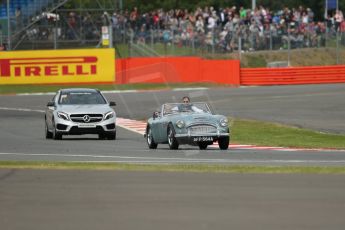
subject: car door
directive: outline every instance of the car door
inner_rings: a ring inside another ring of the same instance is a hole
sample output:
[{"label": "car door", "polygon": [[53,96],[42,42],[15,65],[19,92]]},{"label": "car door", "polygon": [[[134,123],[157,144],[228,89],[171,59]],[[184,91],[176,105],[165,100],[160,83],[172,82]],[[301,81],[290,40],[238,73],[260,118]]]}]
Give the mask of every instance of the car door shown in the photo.
[{"label": "car door", "polygon": [[161,117],[159,116],[155,117],[153,117],[151,121],[150,126],[153,138],[155,141],[155,142],[159,143],[161,138],[160,139],[160,134],[159,125]]},{"label": "car door", "polygon": [[[50,131],[51,130],[53,129],[53,125],[52,122],[54,114],[54,109],[55,111],[56,106],[47,106],[46,109],[46,119],[47,125]],[[53,102],[57,103],[58,93],[53,97],[54,98],[50,101]]]},{"label": "car door", "polygon": [[157,129],[159,137],[159,141],[162,142],[166,142],[167,140],[167,128],[169,121],[169,117],[165,115],[166,116],[162,116],[159,120],[159,122],[157,122]]},{"label": "car door", "polygon": [[156,115],[153,120],[152,118],[151,127],[153,132],[153,136],[154,140],[158,143],[166,142],[167,140],[166,135],[166,127],[164,130],[164,124],[168,123],[166,121],[167,119],[165,115],[164,114],[164,104],[161,108],[160,113],[159,112],[157,117]]}]

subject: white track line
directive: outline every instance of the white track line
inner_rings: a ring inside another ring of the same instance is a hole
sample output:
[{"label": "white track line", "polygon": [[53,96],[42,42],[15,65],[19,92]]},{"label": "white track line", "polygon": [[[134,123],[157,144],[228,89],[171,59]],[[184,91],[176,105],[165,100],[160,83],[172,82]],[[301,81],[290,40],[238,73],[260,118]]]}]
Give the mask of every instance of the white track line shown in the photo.
[{"label": "white track line", "polygon": [[[194,91],[203,90],[207,90],[210,88],[204,87],[194,87],[190,88],[180,88],[166,89],[162,89],[144,90],[102,90],[101,92],[105,94],[116,93],[148,93],[164,91]],[[55,92],[39,92],[37,93],[19,93],[14,95],[19,96],[37,96],[50,95],[54,95],[57,93]]]},{"label": "white track line", "polygon": [[26,156],[37,156],[41,157],[44,156],[48,157],[79,158],[107,159],[109,159],[112,161],[105,160],[103,161],[97,160],[96,161],[86,160],[88,159],[76,161],[74,162],[106,162],[129,163],[165,163],[169,164],[174,163],[223,163],[246,164],[273,164],[271,163],[289,164],[293,163],[298,164],[345,164],[345,160],[264,160],[242,159],[214,159],[202,158],[198,159],[194,158],[173,158],[151,157],[136,157],[122,156],[100,155],[72,154],[41,154],[19,153],[0,153],[0,155],[28,157]]},{"label": "white track line", "polygon": [[0,110],[15,111],[30,112],[36,112],[43,113],[46,111],[42,110],[27,109],[25,108],[12,108],[4,107],[0,107]]}]

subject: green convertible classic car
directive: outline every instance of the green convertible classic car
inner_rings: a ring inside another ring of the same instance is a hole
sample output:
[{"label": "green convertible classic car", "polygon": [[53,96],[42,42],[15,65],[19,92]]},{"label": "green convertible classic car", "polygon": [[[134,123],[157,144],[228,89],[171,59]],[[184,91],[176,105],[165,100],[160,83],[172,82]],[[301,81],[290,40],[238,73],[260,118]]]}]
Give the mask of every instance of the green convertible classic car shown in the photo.
[{"label": "green convertible classic car", "polygon": [[178,149],[180,144],[184,144],[197,145],[202,150],[207,148],[207,146],[212,144],[217,141],[220,149],[225,150],[229,148],[229,130],[228,119],[222,115],[214,115],[207,103],[201,102],[191,104],[179,103],[168,103],[161,105],[161,112],[155,112],[152,117],[148,119],[145,135],[149,149],[156,149],[158,144],[168,144],[170,149]]}]

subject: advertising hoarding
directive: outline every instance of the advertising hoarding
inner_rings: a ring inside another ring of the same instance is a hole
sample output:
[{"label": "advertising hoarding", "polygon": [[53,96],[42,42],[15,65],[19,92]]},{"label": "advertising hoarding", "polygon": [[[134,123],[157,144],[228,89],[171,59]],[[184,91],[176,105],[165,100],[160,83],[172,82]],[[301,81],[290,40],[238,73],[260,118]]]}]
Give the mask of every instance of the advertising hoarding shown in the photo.
[{"label": "advertising hoarding", "polygon": [[75,84],[82,83],[106,83],[115,82],[115,53],[114,49],[84,49],[74,50],[49,50],[1,52],[0,55],[0,85],[18,84],[67,84],[71,83]]}]

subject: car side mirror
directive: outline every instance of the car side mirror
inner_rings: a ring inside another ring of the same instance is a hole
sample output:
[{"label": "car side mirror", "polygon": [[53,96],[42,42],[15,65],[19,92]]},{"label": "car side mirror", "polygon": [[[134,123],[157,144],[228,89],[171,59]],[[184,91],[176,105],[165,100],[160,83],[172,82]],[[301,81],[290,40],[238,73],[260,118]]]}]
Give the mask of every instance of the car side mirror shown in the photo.
[{"label": "car side mirror", "polygon": [[160,112],[156,111],[154,112],[152,117],[154,118],[152,119],[155,119],[159,117],[160,117]]},{"label": "car side mirror", "polygon": [[112,101],[110,103],[109,101],[109,106],[116,106],[116,103]]},{"label": "car side mirror", "polygon": [[55,102],[54,101],[50,101],[47,103],[47,107],[54,107],[55,106]]}]

